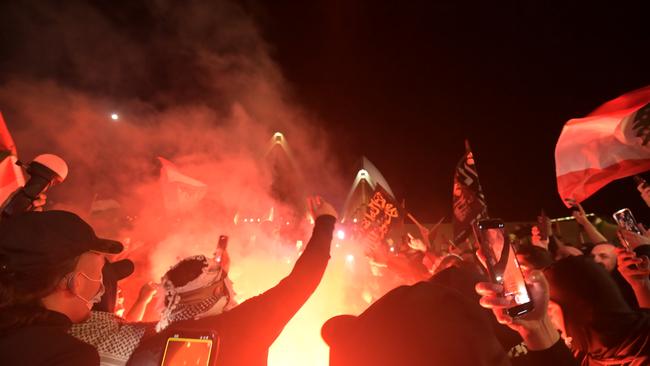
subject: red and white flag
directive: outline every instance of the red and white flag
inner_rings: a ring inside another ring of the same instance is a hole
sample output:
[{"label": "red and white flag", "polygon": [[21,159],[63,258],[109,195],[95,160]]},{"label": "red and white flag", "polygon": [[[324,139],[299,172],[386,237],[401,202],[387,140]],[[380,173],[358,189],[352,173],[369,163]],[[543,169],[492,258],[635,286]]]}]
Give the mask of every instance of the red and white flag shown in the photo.
[{"label": "red and white flag", "polygon": [[650,86],[623,95],[602,105],[586,117],[569,120],[565,125],[557,143],[555,151],[556,171],[559,194],[565,203],[567,198],[581,202],[612,181],[644,172],[650,169]]},{"label": "red and white flag", "polygon": [[165,207],[168,211],[172,212],[187,211],[193,209],[205,196],[207,192],[207,185],[204,183],[181,173],[175,164],[159,156],[158,158],[161,164],[160,181]]},{"label": "red and white flag", "polygon": [[25,182],[24,174],[21,168],[16,164],[17,160],[17,155],[16,147],[5,123],[1,113],[0,114],[0,206],[14,192],[20,187],[24,186]]}]

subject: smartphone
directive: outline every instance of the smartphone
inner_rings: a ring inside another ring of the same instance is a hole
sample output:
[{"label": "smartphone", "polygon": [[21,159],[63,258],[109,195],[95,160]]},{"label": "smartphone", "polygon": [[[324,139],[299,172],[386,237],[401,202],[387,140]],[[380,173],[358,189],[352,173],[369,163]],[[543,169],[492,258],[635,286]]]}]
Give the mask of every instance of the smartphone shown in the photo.
[{"label": "smartphone", "polygon": [[168,337],[160,366],[178,366],[187,365],[210,366],[215,366],[219,347],[219,339],[215,332],[209,331],[201,332],[193,331],[189,332],[179,331]]},{"label": "smartphone", "polygon": [[[639,235],[643,235],[638,227],[637,221],[635,219],[630,209],[624,208],[613,213],[613,218],[617,224],[619,228],[627,230],[635,233]],[[622,244],[628,249],[630,249],[630,245],[626,240],[622,240]]]},{"label": "smartphone", "polygon": [[225,250],[227,249],[229,237],[225,235],[220,235],[218,243],[218,248]]},{"label": "smartphone", "polygon": [[624,208],[616,212],[612,215],[619,228],[623,229],[642,235],[637,223],[630,209]]},{"label": "smartphone", "polygon": [[485,258],[487,270],[492,282],[503,285],[504,289],[503,296],[512,298],[512,306],[506,310],[507,314],[513,317],[521,316],[533,310],[533,303],[526,286],[525,280],[518,261],[517,260],[513,246],[508,243],[506,239],[503,220],[495,219],[479,220],[478,227],[478,239],[481,250]]}]

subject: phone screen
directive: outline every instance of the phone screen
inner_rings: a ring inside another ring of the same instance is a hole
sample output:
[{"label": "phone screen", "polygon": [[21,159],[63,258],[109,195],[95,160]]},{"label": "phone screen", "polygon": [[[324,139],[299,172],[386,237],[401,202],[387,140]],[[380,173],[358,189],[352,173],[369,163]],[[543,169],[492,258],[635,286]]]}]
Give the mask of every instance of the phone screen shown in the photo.
[{"label": "phone screen", "polygon": [[214,337],[209,335],[203,336],[198,336],[198,338],[191,338],[175,334],[167,339],[167,341],[161,364],[161,366],[175,366],[190,365],[209,366],[213,352],[213,348],[216,347]]},{"label": "phone screen", "polygon": [[481,248],[486,258],[488,269],[493,281],[500,284],[504,287],[503,295],[512,299],[512,306],[508,310],[509,315],[513,316],[522,315],[533,309],[531,299],[527,290],[525,280],[516,257],[514,249],[506,240],[503,223],[497,221],[491,220],[488,222],[483,222],[479,223]]},{"label": "phone screen", "polygon": [[624,208],[614,213],[613,217],[619,227],[626,230],[639,234],[642,234],[638,227],[635,219],[632,213],[628,208]]}]

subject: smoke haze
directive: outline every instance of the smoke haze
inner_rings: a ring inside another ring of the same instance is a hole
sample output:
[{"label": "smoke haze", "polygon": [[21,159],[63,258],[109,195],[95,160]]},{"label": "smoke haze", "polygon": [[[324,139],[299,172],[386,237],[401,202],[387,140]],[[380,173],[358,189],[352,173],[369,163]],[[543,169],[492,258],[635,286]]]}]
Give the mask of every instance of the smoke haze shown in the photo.
[{"label": "smoke haze", "polygon": [[[284,184],[298,184],[293,191],[308,195],[317,194],[341,204],[349,181],[342,179],[336,162],[330,157],[324,123],[292,103],[291,88],[286,84],[251,16],[239,5],[230,1],[207,2],[158,0],[139,2],[34,1],[10,2],[0,5],[0,31],[5,45],[0,64],[0,107],[18,147],[19,158],[27,162],[40,153],[53,153],[63,157],[71,168],[67,181],[49,191],[48,208],[68,209],[91,221],[99,234],[120,239],[129,247],[128,256],[137,263],[137,273],[123,283],[128,303],[133,301],[142,282],[158,279],[177,259],[196,254],[212,254],[219,234],[231,236],[232,277],[240,301],[269,288],[288,273],[297,255],[295,246],[262,225],[241,225],[241,219],[264,219],[273,207],[275,218],[287,219],[293,231],[284,237],[306,241],[311,227],[302,218],[304,203],[277,190],[278,175],[285,177]],[[294,320],[271,353],[271,364],[326,364],[327,355],[319,335],[320,324],[331,315],[351,311],[343,299],[341,272],[330,269],[316,296],[328,302],[311,301]],[[188,210],[176,211],[164,204],[157,156],[172,161],[183,174],[207,184],[207,193]],[[273,166],[266,157],[274,131],[282,131],[292,149],[292,162]],[[307,332],[301,352],[282,352],[281,347],[295,348],[296,337]]]}]

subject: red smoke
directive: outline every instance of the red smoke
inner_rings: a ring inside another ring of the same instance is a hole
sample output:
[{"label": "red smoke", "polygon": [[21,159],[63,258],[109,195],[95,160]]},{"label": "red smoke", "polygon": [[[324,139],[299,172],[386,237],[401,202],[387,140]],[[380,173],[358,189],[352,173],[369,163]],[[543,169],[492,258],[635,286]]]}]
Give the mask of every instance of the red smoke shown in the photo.
[{"label": "red smoke", "polygon": [[[5,63],[18,71],[4,77],[0,86],[0,108],[17,145],[19,158],[28,161],[40,153],[55,153],[66,160],[71,170],[66,181],[49,192],[47,208],[70,209],[91,222],[100,235],[121,240],[128,246],[127,256],[136,262],[136,273],[123,282],[127,308],[132,304],[141,285],[150,280],[156,281],[178,258],[198,254],[212,255],[220,234],[230,235],[231,275],[240,302],[271,287],[289,272],[298,254],[296,241],[307,243],[312,226],[304,218],[304,196],[318,194],[340,206],[355,172],[344,180],[329,148],[327,132],[315,126],[325,126],[293,103],[293,97],[252,20],[240,7],[225,1],[207,5],[184,3],[181,8],[165,1],[152,3],[148,15],[151,19],[174,18],[159,32],[115,24],[122,16],[105,16],[107,10],[80,3],[62,10],[43,3],[36,6],[14,5],[23,16],[14,22],[28,31],[16,32],[16,44],[22,44]],[[333,314],[361,312],[373,294],[382,293],[375,283],[365,280],[368,271],[363,249],[348,241],[332,247],[332,258],[323,283],[277,341],[270,353],[270,365],[327,365],[327,350],[320,338],[320,325]],[[159,176],[158,156],[172,161],[182,173],[208,185],[204,197],[190,209],[176,212],[165,206]],[[269,142],[276,131],[283,131],[291,148],[293,159],[274,166],[268,159]],[[30,20],[36,16],[49,26],[45,30]],[[272,209],[276,224],[263,223]]]}]

